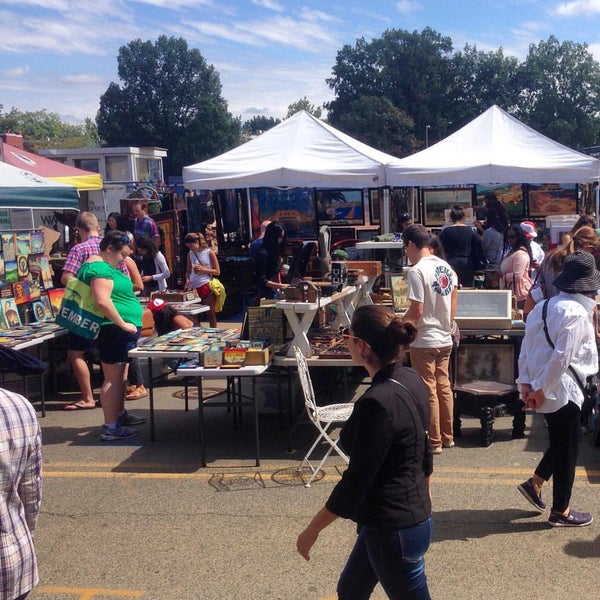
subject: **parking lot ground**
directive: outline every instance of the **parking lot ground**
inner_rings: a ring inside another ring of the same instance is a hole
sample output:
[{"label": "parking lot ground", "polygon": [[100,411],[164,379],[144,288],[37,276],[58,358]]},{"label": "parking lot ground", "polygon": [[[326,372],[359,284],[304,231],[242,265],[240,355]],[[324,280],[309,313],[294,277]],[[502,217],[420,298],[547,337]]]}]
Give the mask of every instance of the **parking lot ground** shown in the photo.
[{"label": "parking lot ground", "polygon": [[[252,418],[248,412],[237,431],[226,409],[206,410],[208,467],[200,467],[197,403],[185,414],[179,388],[171,384],[156,390],[156,442],[150,442],[148,424],[141,426],[139,439],[117,444],[100,442],[101,409],[69,413],[60,410],[62,398],[49,398],[47,418],[41,419],[44,438],[44,499],[36,536],[41,582],[29,597],[33,600],[114,600],[120,598],[169,600],[327,600],[335,598],[335,584],[355,537],[355,524],[339,519],[321,535],[307,564],[295,551],[295,538],[316,511],[322,506],[345,467],[330,457],[322,478],[306,489],[297,473],[300,460],[317,433],[310,425],[299,425],[291,436],[294,452],[288,453],[289,424],[281,428],[277,414],[260,415],[261,467],[255,468]],[[597,519],[589,528],[556,530],[547,525],[546,516],[533,513],[515,486],[530,475],[545,448],[546,431],[540,416],[528,414],[526,439],[511,440],[510,418],[497,418],[495,442],[488,448],[479,447],[479,422],[463,418],[463,434],[455,447],[436,457],[432,486],[434,513],[434,540],[425,560],[432,598],[521,600],[554,599],[596,600],[599,594],[595,583],[600,555],[600,449],[592,448],[587,435],[583,442],[572,500],[574,508],[591,511]],[[148,398],[126,404],[129,410],[148,416]],[[373,600],[384,600],[384,593],[377,587]],[[548,485],[546,500],[552,496]],[[351,390],[357,396],[360,386]]]}]

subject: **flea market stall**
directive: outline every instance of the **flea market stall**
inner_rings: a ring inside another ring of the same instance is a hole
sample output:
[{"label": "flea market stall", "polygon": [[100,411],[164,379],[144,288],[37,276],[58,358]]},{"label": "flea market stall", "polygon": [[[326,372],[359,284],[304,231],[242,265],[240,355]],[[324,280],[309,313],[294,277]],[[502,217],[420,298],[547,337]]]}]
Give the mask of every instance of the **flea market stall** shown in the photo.
[{"label": "flea market stall", "polygon": [[[28,171],[0,162],[0,238],[2,243],[0,257],[0,344],[19,350],[33,349],[39,353],[41,344],[54,338],[63,332],[51,322],[54,315],[52,295],[54,288],[49,257],[52,231],[35,225],[34,213],[37,209],[61,210],[78,208],[79,196],[76,187],[51,181]],[[38,391],[42,399],[42,413],[44,409],[44,386],[42,373]],[[23,383],[27,391],[27,378]],[[55,303],[61,300],[54,298]]]}]

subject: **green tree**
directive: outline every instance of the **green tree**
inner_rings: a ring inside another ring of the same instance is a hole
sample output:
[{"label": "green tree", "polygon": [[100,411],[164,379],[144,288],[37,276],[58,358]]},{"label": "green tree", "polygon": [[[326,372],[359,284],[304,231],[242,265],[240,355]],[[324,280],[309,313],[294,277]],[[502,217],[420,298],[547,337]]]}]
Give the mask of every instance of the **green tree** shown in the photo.
[{"label": "green tree", "polygon": [[450,95],[452,108],[448,110],[449,120],[452,124],[453,129],[457,129],[478,116],[491,106],[495,104],[510,112],[514,112],[519,98],[520,90],[517,80],[517,75],[519,63],[515,57],[506,57],[501,48],[496,51],[485,52],[477,50],[476,46],[471,46],[467,44],[462,51],[456,52],[451,59],[451,63],[453,79],[453,87]]},{"label": "green tree", "polygon": [[209,158],[227,150],[239,143],[241,123],[228,112],[227,104],[221,95],[222,90],[219,76],[213,66],[208,64],[197,49],[190,49],[183,38],[168,38],[163,35],[154,43],[137,39],[118,49],[118,74],[123,86],[112,82],[100,99],[100,108],[96,118],[100,137],[108,145],[155,146],[167,148],[168,154],[165,166],[166,174],[179,174],[183,166]]},{"label": "green tree", "polygon": [[96,127],[89,118],[83,124],[71,124],[63,122],[57,113],[50,113],[45,109],[29,112],[23,112],[13,107],[8,113],[3,113],[0,104],[0,130],[20,133],[23,137],[24,145],[27,150],[34,151],[39,148],[58,148],[97,147],[99,143]]},{"label": "green tree", "polygon": [[519,67],[518,80],[521,90],[516,116],[538,131],[568,146],[575,148],[597,144],[600,132],[600,65],[589,52],[587,44],[582,44],[569,41],[560,43],[556,37],[550,36],[547,41],[542,41],[537,45],[531,44],[526,59]]},{"label": "green tree", "polygon": [[261,115],[256,115],[242,124],[242,134],[246,141],[252,137],[260,134],[279,124],[281,121],[273,117],[268,117]]},{"label": "green tree", "polygon": [[413,132],[414,122],[408,115],[393,105],[388,99],[383,97],[362,96],[350,103],[347,112],[340,117],[338,125],[343,131],[352,132],[352,136],[366,144],[396,156],[405,156],[411,154],[416,150],[418,145]]},{"label": "green tree", "polygon": [[288,106],[288,111],[286,117],[287,118],[291,117],[294,114],[303,110],[311,114],[317,118],[321,118],[322,111],[321,107],[317,107],[311,103],[305,96],[303,98],[293,103]]},{"label": "green tree", "polygon": [[[338,127],[342,116],[348,112],[352,104],[362,97],[382,97],[413,120],[415,135],[423,142],[428,124],[436,136],[442,137],[447,134],[449,126],[448,115],[448,93],[453,87],[451,63],[452,41],[428,27],[421,31],[387,30],[382,37],[368,43],[361,37],[354,46],[346,45],[338,53],[332,77],[326,81],[336,95],[335,99],[326,105],[329,123]],[[354,135],[353,131],[345,130],[349,135]]]}]

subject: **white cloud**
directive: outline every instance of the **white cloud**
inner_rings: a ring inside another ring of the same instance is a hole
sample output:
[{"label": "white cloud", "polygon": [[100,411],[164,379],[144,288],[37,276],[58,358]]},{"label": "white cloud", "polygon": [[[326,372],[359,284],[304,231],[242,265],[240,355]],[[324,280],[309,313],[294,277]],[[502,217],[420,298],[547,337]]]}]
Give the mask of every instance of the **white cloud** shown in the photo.
[{"label": "white cloud", "polygon": [[19,78],[26,75],[30,72],[30,66],[25,66],[23,67],[17,67],[10,69],[6,69],[1,72],[2,77],[11,78]]},{"label": "white cloud", "polygon": [[80,73],[82,74],[76,74],[64,75],[59,78],[61,82],[67,84],[94,85],[98,85],[103,83],[103,79],[97,75]]},{"label": "white cloud", "polygon": [[236,23],[219,23],[204,21],[185,21],[186,25],[193,28],[207,38],[215,38],[237,43],[263,47],[273,45],[279,45],[306,52],[317,53],[329,48],[337,47],[335,36],[331,29],[319,23],[319,19],[323,20],[318,13],[311,13],[309,17],[299,18],[277,15],[271,18],[244,22],[240,21]]},{"label": "white cloud", "polygon": [[283,12],[286,8],[278,2],[271,0],[251,0],[254,5],[278,12]]},{"label": "white cloud", "polygon": [[420,3],[409,0],[401,0],[396,3],[396,8],[399,12],[403,14],[407,14],[415,12],[421,9],[423,7]]},{"label": "white cloud", "polygon": [[574,0],[572,1],[559,4],[551,11],[554,15],[565,17],[576,17],[600,14],[600,0]]}]

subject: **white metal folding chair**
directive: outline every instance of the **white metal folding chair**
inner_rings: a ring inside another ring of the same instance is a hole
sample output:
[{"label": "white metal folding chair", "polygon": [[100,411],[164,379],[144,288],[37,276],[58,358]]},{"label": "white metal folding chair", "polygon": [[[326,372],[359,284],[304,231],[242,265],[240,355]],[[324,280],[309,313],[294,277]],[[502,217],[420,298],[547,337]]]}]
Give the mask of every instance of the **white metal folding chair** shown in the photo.
[{"label": "white metal folding chair", "polygon": [[[300,470],[306,466],[311,469],[311,476],[304,486],[309,487],[334,449],[347,465],[350,458],[338,447],[338,439],[331,438],[330,431],[334,426],[342,424],[348,420],[354,407],[354,403],[341,403],[322,406],[317,406],[313,387],[306,359],[299,347],[293,346],[298,369],[298,373],[305,400],[305,408],[310,420],[318,430],[319,435],[304,457]],[[309,458],[321,441],[325,441],[330,445],[318,466],[314,467]]]}]

